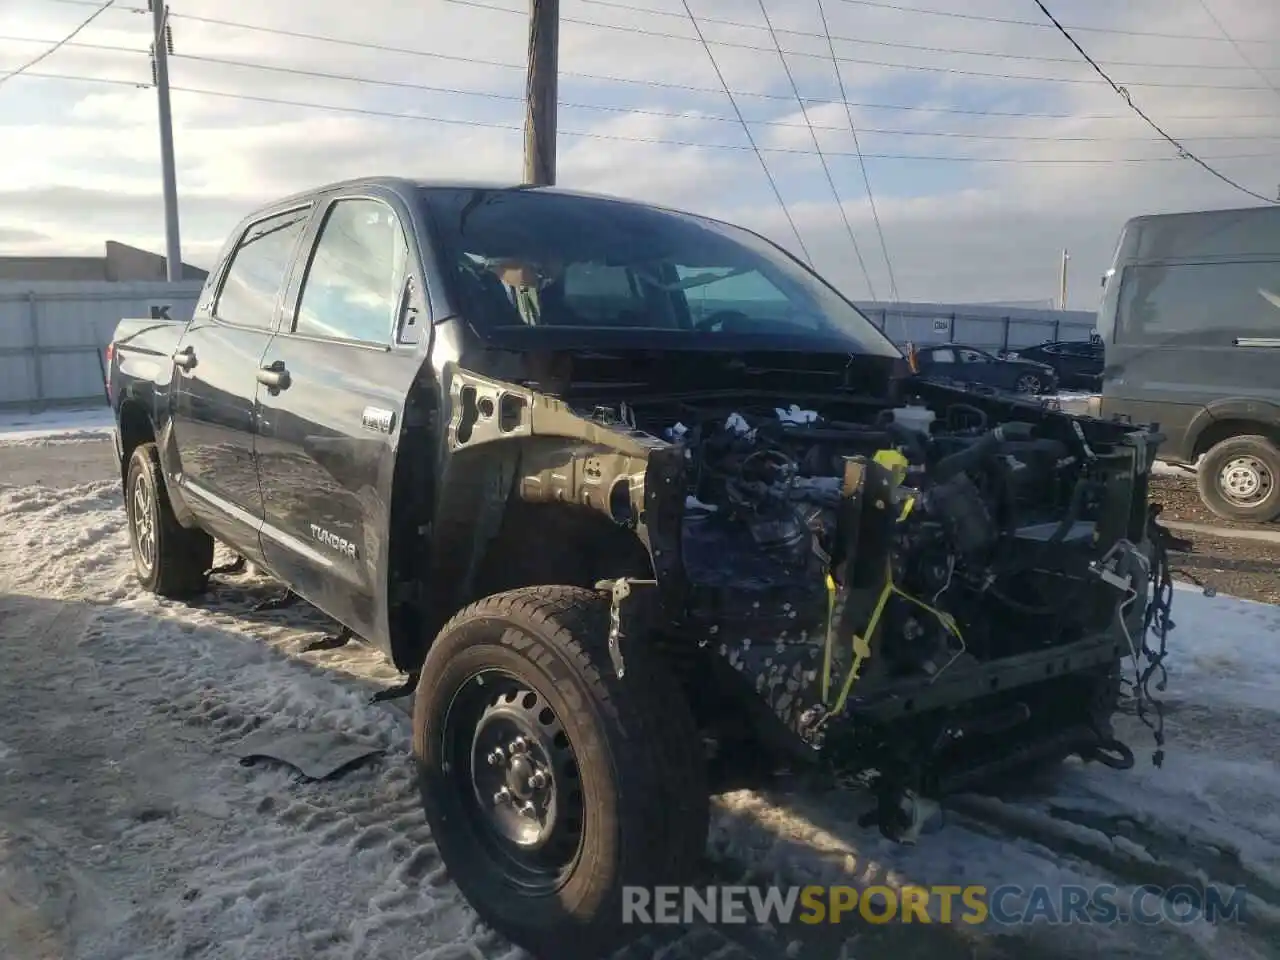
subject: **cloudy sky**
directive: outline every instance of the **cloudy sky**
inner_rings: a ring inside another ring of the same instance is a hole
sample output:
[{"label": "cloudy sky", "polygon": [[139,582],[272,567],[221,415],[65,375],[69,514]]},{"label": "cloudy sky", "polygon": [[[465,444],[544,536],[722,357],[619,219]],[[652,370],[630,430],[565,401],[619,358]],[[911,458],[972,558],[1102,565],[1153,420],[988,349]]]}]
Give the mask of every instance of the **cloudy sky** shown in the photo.
[{"label": "cloudy sky", "polygon": [[[799,253],[800,245],[722,88],[711,56],[733,92],[814,264],[853,297],[956,301],[1049,299],[1056,296],[1061,249],[1071,251],[1069,306],[1091,310],[1121,223],[1132,214],[1258,204],[1184,158],[1131,111],[1028,0],[765,0],[765,8],[805,108],[798,102],[758,0],[688,0],[709,47],[702,46],[680,0],[562,0],[559,177],[562,185],[658,201],[743,222]],[[206,266],[231,225],[260,201],[331,180],[372,173],[510,180],[519,178],[527,12],[524,0],[171,0],[173,105],[183,248],[186,260]],[[147,52],[150,24],[145,0],[120,0],[60,49],[21,75],[2,78],[75,30],[100,4],[99,0],[0,0],[0,124],[4,128],[0,184],[0,253],[98,254],[107,238],[164,251],[156,108]],[[1044,0],[1085,49],[1163,129],[1224,175],[1269,199],[1280,189],[1280,5],[1270,0]],[[858,147],[883,229],[883,247],[874,223]],[[833,39],[846,106],[823,28],[823,13]],[[866,265],[861,269],[832,182]]]}]

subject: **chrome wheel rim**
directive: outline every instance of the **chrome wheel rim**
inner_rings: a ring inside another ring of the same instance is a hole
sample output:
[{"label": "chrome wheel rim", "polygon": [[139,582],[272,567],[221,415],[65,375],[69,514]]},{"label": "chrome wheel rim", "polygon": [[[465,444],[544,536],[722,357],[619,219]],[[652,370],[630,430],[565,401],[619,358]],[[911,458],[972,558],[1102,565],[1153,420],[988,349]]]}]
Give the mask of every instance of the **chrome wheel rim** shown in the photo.
[{"label": "chrome wheel rim", "polygon": [[154,509],[154,494],[145,475],[139,475],[134,485],[132,496],[132,521],[135,547],[139,563],[147,572],[154,568],[156,550]]},{"label": "chrome wheel rim", "polygon": [[1041,387],[1041,381],[1035,374],[1024,374],[1018,380],[1016,384],[1016,388],[1018,392],[1027,393],[1038,393]]},{"label": "chrome wheel rim", "polygon": [[1219,487],[1224,497],[1233,503],[1243,506],[1255,505],[1267,499],[1274,486],[1274,478],[1269,467],[1256,456],[1241,456],[1232,459],[1225,464],[1219,474]]}]

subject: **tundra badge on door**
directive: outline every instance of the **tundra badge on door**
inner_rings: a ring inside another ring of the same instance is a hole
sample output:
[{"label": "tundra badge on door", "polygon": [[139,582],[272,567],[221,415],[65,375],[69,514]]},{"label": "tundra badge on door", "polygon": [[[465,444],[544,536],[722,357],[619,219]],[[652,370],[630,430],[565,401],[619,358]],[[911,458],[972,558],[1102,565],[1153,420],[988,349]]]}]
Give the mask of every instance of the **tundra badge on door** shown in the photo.
[{"label": "tundra badge on door", "polygon": [[353,560],[357,559],[357,550],[355,544],[326,530],[315,524],[311,524],[310,528],[314,538],[319,542]]},{"label": "tundra badge on door", "polygon": [[366,406],[362,414],[362,428],[382,433],[390,433],[394,427],[396,416],[394,411],[372,406]]}]

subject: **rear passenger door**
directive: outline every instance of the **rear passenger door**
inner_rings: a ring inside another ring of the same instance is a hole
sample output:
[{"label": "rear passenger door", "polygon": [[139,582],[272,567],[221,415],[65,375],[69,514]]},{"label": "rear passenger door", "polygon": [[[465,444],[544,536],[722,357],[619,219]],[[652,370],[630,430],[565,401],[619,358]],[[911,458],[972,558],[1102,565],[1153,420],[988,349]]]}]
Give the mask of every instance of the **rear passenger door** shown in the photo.
[{"label": "rear passenger door", "polygon": [[369,640],[377,641],[386,634],[384,585],[395,461],[405,399],[419,372],[430,332],[408,213],[390,192],[336,197],[318,214],[316,238],[291,287],[281,328],[262,357],[263,388],[258,396],[261,416],[257,461],[265,514],[261,541],[269,568],[292,589]]},{"label": "rear passenger door", "polygon": [[256,428],[255,398],[258,391],[257,369],[274,332],[284,283],[311,215],[309,205],[251,222],[236,242],[209,301],[198,305],[175,354],[170,447],[177,454],[171,480],[177,484],[184,501],[210,533],[252,559],[259,560],[259,530],[264,515],[254,456]]}]

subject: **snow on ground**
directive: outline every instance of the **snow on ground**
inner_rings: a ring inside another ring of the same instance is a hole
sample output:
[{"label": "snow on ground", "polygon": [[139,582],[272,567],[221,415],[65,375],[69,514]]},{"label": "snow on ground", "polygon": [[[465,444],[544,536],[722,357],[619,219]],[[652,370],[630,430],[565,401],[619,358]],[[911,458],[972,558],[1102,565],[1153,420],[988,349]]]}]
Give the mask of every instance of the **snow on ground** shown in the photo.
[{"label": "snow on ground", "polygon": [[1152,470],[1152,474],[1182,477],[1191,477],[1195,476],[1196,471],[1194,467],[1187,466],[1160,461],[1156,461]]},{"label": "snow on ground", "polygon": [[1061,401],[1070,402],[1081,402],[1091,400],[1099,395],[1095,392],[1084,392],[1063,390],[1059,390],[1054,396]]},{"label": "snow on ground", "polygon": [[[225,579],[198,608],[159,600],[141,591],[132,575],[117,480],[55,490],[33,487],[0,491],[0,585],[9,596],[36,598],[53,609],[43,626],[0,611],[0,640],[10,648],[0,696],[0,930],[28,930],[47,907],[21,908],[12,924],[13,904],[65,904],[57,929],[75,938],[47,955],[104,960],[347,958],[478,960],[519,955],[482,926],[449,882],[417,805],[409,760],[409,722],[402,705],[369,705],[368,694],[397,680],[382,658],[359,643],[326,652],[302,652],[331,626],[305,607],[263,613],[251,608],[275,588],[252,575]],[[726,882],[780,883],[1045,885],[1171,883],[1199,872],[1225,885],[1244,884],[1260,896],[1255,914],[1280,901],[1280,775],[1274,752],[1280,681],[1280,609],[1181,589],[1175,599],[1165,765],[1154,770],[1142,727],[1122,717],[1123,737],[1138,753],[1138,767],[1127,774],[1073,762],[1054,777],[1000,796],[966,797],[944,827],[913,848],[893,845],[855,823],[867,800],[857,793],[741,791],[720,797],[708,850]],[[1268,955],[1247,930],[1195,925],[1023,928],[1013,957],[1090,957],[1100,950],[1130,956],[1249,958]],[[382,759],[327,783],[302,782],[277,767],[240,767],[226,751],[243,734],[265,727],[339,731],[383,750]],[[944,942],[918,927],[861,927],[857,958],[969,957],[972,940],[992,933],[964,928]],[[801,955],[834,960],[836,947],[799,944]],[[18,960],[42,954],[16,952],[0,931],[0,955]],[[29,934],[23,944],[45,944],[52,928]]]},{"label": "snow on ground", "polygon": [[[113,483],[94,483],[49,494],[39,488],[0,495],[5,547],[0,573],[10,594],[90,601],[66,673],[54,681],[55,717],[5,725],[8,763],[25,758],[30,776],[68,750],[72,757],[105,755],[104,768],[73,765],[79,792],[113,808],[105,825],[75,810],[85,799],[43,787],[27,822],[0,823],[0,834],[28,834],[66,854],[85,878],[71,885],[77,897],[94,892],[97,920],[81,916],[74,957],[114,958],[243,957],[399,957],[444,960],[502,957],[513,949],[479,928],[476,917],[447,882],[419,809],[408,763],[408,722],[402,711],[367,705],[369,694],[393,672],[359,647],[298,663],[287,656],[321,630],[285,626],[281,616],[254,623],[247,616],[257,593],[233,589],[199,612],[141,594],[127,572],[118,494]],[[341,731],[386,751],[386,760],[326,785],[302,783],[281,769],[249,770],[218,754],[246,733],[265,726]],[[99,719],[70,742],[40,735],[75,724],[77,698],[89,698]],[[362,654],[368,663],[358,683],[335,682],[320,663],[341,668]],[[80,842],[56,837],[80,831],[99,834]],[[115,732],[122,742],[96,742]]]},{"label": "snow on ground", "polygon": [[110,436],[113,426],[113,419],[110,407],[104,406],[91,408],[47,411],[39,413],[0,413],[0,445],[40,445],[58,442],[72,442],[103,439]]}]

